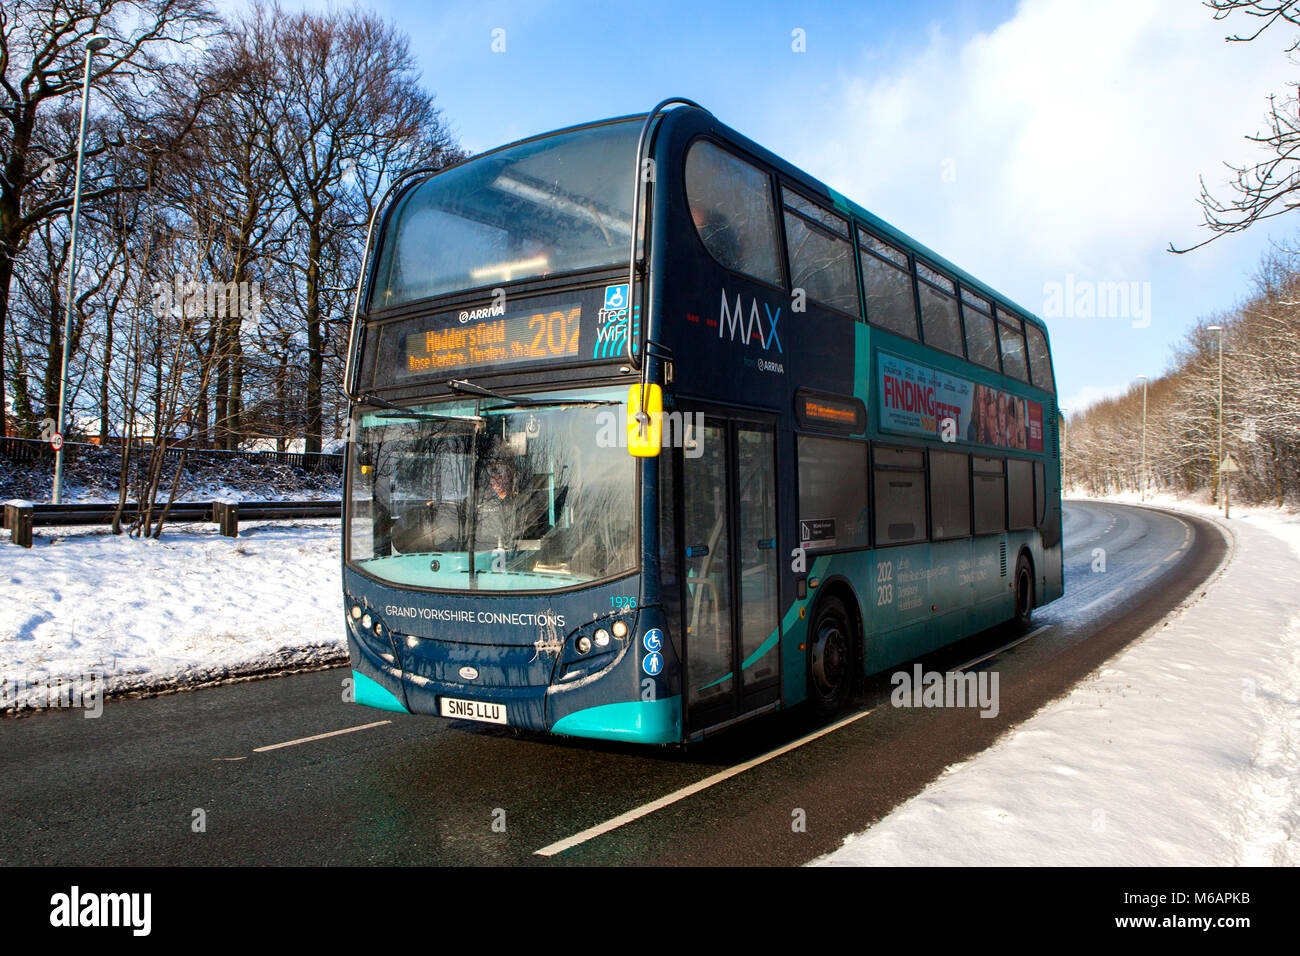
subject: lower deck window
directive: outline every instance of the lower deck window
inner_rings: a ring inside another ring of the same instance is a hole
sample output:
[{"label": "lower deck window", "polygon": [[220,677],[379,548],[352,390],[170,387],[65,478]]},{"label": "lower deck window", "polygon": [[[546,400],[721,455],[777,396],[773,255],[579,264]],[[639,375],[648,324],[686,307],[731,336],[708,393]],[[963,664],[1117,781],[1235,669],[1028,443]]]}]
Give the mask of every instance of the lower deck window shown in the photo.
[{"label": "lower deck window", "polygon": [[801,546],[812,551],[836,548],[865,548],[868,544],[868,510],[866,489],[867,447],[865,443],[848,440],[798,436],[799,531]]},{"label": "lower deck window", "polygon": [[971,509],[969,489],[970,472],[968,455],[960,453],[936,451],[930,451],[930,507],[933,536],[935,540],[969,536],[971,532]]},{"label": "lower deck window", "polygon": [[1034,467],[1035,507],[1035,523],[1040,528],[1045,522],[1046,500],[1045,470],[1043,462],[1035,462]]},{"label": "lower deck window", "polygon": [[873,480],[876,521],[876,542],[878,546],[916,542],[926,540],[925,472],[923,451],[916,449],[903,449],[878,446],[873,448],[874,457]]},{"label": "lower deck window", "polygon": [[998,533],[1006,530],[1006,482],[1002,459],[974,456],[972,460],[972,473],[974,516],[974,529],[976,534]]},{"label": "lower deck window", "polygon": [[1021,459],[1007,459],[1008,512],[1008,527],[1013,530],[1029,529],[1035,526],[1035,500],[1033,474],[1033,462]]}]

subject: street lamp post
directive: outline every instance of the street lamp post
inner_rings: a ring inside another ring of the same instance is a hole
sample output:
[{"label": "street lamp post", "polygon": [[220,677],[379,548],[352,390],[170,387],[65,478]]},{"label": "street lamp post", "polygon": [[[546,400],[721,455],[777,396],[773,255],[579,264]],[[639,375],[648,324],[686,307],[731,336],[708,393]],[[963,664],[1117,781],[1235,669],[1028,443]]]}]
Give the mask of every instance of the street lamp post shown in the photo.
[{"label": "street lamp post", "polygon": [[59,437],[56,453],[52,501],[56,504],[62,503],[62,483],[64,459],[64,444],[62,440],[65,424],[65,414],[72,312],[74,306],[75,282],[77,263],[79,212],[85,137],[87,123],[92,55],[108,46],[110,39],[101,35],[93,35],[86,41],[82,99],[74,184],[74,198],[71,220],[71,230],[62,349],[61,373],[56,424],[56,433]]},{"label": "street lamp post", "polygon": [[1218,452],[1216,468],[1220,476],[1224,491],[1224,513],[1227,518],[1229,511],[1228,482],[1230,480],[1228,472],[1224,470],[1223,443],[1223,421],[1224,417],[1223,398],[1223,337],[1224,327],[1217,325],[1207,326],[1207,331],[1213,331],[1218,333],[1218,440]]},{"label": "street lamp post", "polygon": [[1142,437],[1141,444],[1140,489],[1140,501],[1144,501],[1147,482],[1146,459],[1146,437],[1147,415],[1147,394],[1148,376],[1139,376],[1143,385]]}]

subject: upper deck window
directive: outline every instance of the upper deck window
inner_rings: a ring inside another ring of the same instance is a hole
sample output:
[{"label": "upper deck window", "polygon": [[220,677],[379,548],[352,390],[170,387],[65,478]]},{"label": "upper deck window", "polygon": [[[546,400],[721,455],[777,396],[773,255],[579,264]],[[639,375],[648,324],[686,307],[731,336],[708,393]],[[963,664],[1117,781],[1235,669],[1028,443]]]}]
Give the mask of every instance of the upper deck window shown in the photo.
[{"label": "upper deck window", "polygon": [[962,329],[958,312],[955,283],[948,277],[918,262],[917,269],[921,306],[923,337],[925,344],[947,351],[959,356],[964,356]]},{"label": "upper deck window", "polygon": [[1054,391],[1054,385],[1051,366],[1050,354],[1045,336],[1041,329],[1027,322],[1025,328],[1029,351],[1029,361],[1033,384],[1049,391]]},{"label": "upper deck window", "polygon": [[1029,376],[1024,339],[1020,319],[1015,316],[999,308],[998,313],[998,329],[1001,347],[1003,372],[1024,382],[1029,382]]},{"label": "upper deck window", "polygon": [[869,323],[906,336],[917,340],[917,321],[910,262],[905,252],[860,229],[858,235],[866,300],[867,319]]},{"label": "upper deck window", "polygon": [[999,371],[999,355],[991,303],[963,288],[962,293],[962,304],[967,352],[969,359],[995,371]]},{"label": "upper deck window", "polygon": [[548,136],[489,153],[431,177],[406,193],[389,216],[370,300],[371,309],[381,309],[424,298],[475,288],[491,288],[512,281],[626,263],[630,239],[634,157],[641,120],[630,120]]},{"label": "upper deck window", "polygon": [[810,299],[855,316],[859,314],[858,293],[847,221],[794,193],[782,189],[787,246],[790,260],[792,289],[804,289]]},{"label": "upper deck window", "polygon": [[782,284],[770,180],[766,172],[706,140],[697,140],[688,150],[685,165],[686,193],[694,225],[705,248],[724,267],[774,285]]}]

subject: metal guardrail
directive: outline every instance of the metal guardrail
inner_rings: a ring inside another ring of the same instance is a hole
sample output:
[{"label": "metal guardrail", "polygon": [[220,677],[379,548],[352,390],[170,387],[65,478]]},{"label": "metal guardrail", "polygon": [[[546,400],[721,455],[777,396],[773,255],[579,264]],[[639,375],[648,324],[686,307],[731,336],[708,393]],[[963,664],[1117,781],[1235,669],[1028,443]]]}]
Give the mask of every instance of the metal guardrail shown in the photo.
[{"label": "metal guardrail", "polygon": [[[217,523],[222,536],[237,537],[239,521],[284,520],[315,518],[340,518],[342,502],[338,500],[312,501],[178,502],[168,508],[167,521],[181,523]],[[97,526],[111,524],[117,511],[116,504],[40,504],[8,502],[3,509],[3,527],[11,532],[11,541],[23,547],[32,548],[34,528],[45,526]],[[129,502],[123,508],[122,517],[125,522],[137,515],[137,503]],[[161,512],[161,504],[154,511]]]},{"label": "metal guardrail", "polygon": [[[314,470],[342,471],[343,455],[323,452],[315,453],[235,450],[200,448],[172,445],[165,450],[164,460],[174,460],[183,453],[191,459],[242,460],[265,464],[279,464]],[[48,442],[37,439],[0,436],[0,456],[19,463],[53,459],[54,453]],[[71,455],[97,448],[114,449],[117,445],[116,441],[101,445],[84,442],[65,442],[65,454]],[[145,445],[140,450],[147,455],[151,446]]]}]

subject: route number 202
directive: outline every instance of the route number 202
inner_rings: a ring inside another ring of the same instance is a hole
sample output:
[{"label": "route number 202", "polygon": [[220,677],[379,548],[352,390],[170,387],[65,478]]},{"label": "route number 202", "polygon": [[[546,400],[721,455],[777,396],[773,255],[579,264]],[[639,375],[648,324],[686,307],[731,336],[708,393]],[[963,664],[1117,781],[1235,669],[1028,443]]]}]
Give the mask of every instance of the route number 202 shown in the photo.
[{"label": "route number 202", "polygon": [[875,586],[876,598],[875,602],[876,606],[883,606],[893,603],[893,565],[892,561],[878,563]]}]

